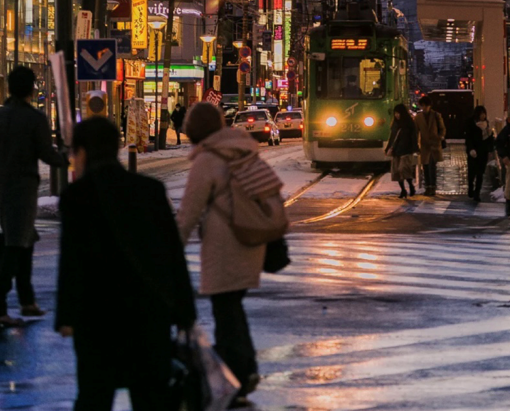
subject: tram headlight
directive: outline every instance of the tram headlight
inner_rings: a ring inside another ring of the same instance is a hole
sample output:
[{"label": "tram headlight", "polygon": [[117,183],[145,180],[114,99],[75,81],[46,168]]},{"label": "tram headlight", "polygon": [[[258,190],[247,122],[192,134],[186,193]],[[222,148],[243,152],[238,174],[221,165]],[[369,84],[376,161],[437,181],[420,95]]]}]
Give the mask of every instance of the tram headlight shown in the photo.
[{"label": "tram headlight", "polygon": [[331,127],[332,127],[336,126],[338,122],[336,118],[332,116],[328,118],[327,117],[326,124]]},{"label": "tram headlight", "polygon": [[366,117],[363,122],[364,122],[365,126],[370,127],[372,127],[375,123],[375,122],[374,118],[369,116],[370,117]]}]

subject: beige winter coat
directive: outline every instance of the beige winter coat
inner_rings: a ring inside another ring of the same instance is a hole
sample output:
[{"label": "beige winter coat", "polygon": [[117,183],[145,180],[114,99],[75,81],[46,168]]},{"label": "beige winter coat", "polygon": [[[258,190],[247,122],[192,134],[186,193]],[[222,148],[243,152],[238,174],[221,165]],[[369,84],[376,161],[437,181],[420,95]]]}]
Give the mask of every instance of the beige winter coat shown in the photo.
[{"label": "beige winter coat", "polygon": [[202,239],[200,293],[207,295],[258,287],[265,253],[265,246],[249,247],[240,244],[234,236],[225,217],[215,210],[217,206],[229,214],[231,213],[230,194],[228,187],[228,174],[226,161],[205,149],[210,147],[233,159],[258,149],[258,143],[246,132],[229,128],[224,128],[218,132],[213,134],[197,145],[189,157],[193,161],[184,195],[178,212],[177,219],[183,241],[187,242],[193,229],[201,222]]},{"label": "beige winter coat", "polygon": [[419,134],[419,141],[421,160],[422,164],[426,165],[429,164],[431,158],[438,162],[443,162],[443,156],[441,144],[441,140],[445,138],[446,130],[441,114],[434,111],[435,110],[430,110],[429,120],[428,123],[423,112],[417,114],[415,121],[416,127]]}]

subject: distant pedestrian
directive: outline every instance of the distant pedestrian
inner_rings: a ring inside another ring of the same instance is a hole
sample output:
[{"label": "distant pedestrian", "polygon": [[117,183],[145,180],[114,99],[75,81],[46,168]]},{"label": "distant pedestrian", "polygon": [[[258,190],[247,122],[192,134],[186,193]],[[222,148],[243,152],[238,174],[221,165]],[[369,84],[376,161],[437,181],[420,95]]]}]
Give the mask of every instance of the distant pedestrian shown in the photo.
[{"label": "distant pedestrian", "polygon": [[510,117],[508,117],[505,126],[498,135],[496,141],[496,147],[498,155],[505,168],[506,166],[505,183],[506,214],[507,217],[510,217]]},{"label": "distant pedestrian", "polygon": [[116,388],[129,388],[133,411],[165,411],[173,409],[168,386],[172,353],[170,330],[173,323],[184,329],[191,327],[196,317],[193,295],[180,236],[162,183],[151,178],[127,172],[117,159],[119,135],[118,129],[104,117],[93,117],[75,126],[72,146],[78,180],[61,193],[60,210],[62,220],[61,249],[55,329],[63,336],[73,336],[77,362],[78,393],[74,411],[111,411]]},{"label": "distant pedestrian", "polygon": [[31,280],[34,243],[39,239],[35,226],[37,211],[38,188],[40,179],[38,168],[39,159],[52,166],[64,166],[66,160],[53,148],[50,128],[47,117],[30,105],[34,89],[35,75],[31,69],[19,65],[10,72],[8,79],[10,97],[0,109],[0,225],[3,232],[0,236],[0,324],[4,326],[14,326],[23,324],[21,320],[9,316],[7,310],[7,295],[12,287],[12,279],[15,279],[22,316],[41,316],[46,313],[37,306]]},{"label": "distant pedestrian", "polygon": [[465,139],[468,168],[468,196],[477,202],[481,201],[480,194],[482,187],[484,174],[487,166],[489,154],[494,150],[494,135],[487,117],[487,112],[484,106],[477,106],[474,110],[472,117],[468,120],[465,131]]},{"label": "distant pedestrian", "polygon": [[250,247],[241,244],[236,238],[230,226],[229,217],[232,213],[227,162],[257,152],[259,144],[244,131],[225,127],[223,116],[217,108],[207,103],[197,103],[190,111],[185,121],[186,133],[195,147],[190,157],[193,162],[185,191],[177,217],[178,224],[184,241],[188,240],[192,231],[200,222],[202,243],[200,290],[201,294],[210,296],[215,324],[215,349],[232,371],[241,383],[241,390],[231,406],[234,407],[246,403],[246,395],[254,390],[259,380],[255,351],[242,301],[248,289],[259,287],[260,278],[265,252],[265,245]]},{"label": "distant pedestrian", "polygon": [[399,198],[407,198],[408,193],[405,187],[405,181],[407,181],[409,186],[409,196],[413,197],[416,191],[413,182],[415,171],[414,154],[419,151],[416,128],[414,122],[405,105],[399,104],[394,109],[394,118],[391,127],[391,133],[386,152],[387,155],[392,157],[392,163],[391,167],[392,181],[398,181],[401,191]]},{"label": "distant pedestrian", "polygon": [[171,119],[174,125],[175,130],[177,138],[177,145],[180,145],[181,143],[180,135],[182,131],[186,111],[185,107],[183,107],[178,103],[177,103],[174,110],[171,115]]},{"label": "distant pedestrian", "polygon": [[437,184],[437,163],[443,161],[443,157],[442,142],[445,138],[446,130],[441,114],[432,109],[432,102],[429,96],[423,96],[419,101],[422,112],[418,113],[415,119],[416,128],[419,135],[419,142],[421,157],[421,161],[423,165],[426,190],[425,191],[425,196],[435,196]]}]

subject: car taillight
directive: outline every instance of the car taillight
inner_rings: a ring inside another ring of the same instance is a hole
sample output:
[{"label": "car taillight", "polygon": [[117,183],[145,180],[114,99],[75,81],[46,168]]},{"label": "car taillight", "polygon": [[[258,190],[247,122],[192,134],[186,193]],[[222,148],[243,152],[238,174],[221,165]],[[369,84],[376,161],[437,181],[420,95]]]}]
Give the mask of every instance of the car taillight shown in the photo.
[{"label": "car taillight", "polygon": [[286,121],[290,121],[291,119],[292,118],[288,117],[287,116]]},{"label": "car taillight", "polygon": [[270,129],[270,125],[266,124],[264,128],[264,132],[270,132],[271,128]]},{"label": "car taillight", "polygon": [[299,127],[301,128],[299,129],[303,129],[304,127],[303,123],[301,123]]},{"label": "car taillight", "polygon": [[248,122],[251,123],[253,123],[254,122],[254,118],[248,118]]}]

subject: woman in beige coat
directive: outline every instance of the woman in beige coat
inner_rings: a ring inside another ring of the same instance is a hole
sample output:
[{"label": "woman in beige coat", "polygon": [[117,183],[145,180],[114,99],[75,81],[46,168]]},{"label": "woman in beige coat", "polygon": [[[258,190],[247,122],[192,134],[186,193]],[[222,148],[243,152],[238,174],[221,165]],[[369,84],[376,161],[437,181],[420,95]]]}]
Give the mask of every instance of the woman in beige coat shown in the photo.
[{"label": "woman in beige coat", "polygon": [[425,196],[434,196],[436,191],[437,175],[437,163],[443,161],[442,144],[446,134],[446,129],[441,114],[431,109],[432,103],[430,97],[424,96],[419,100],[419,104],[422,110],[415,118],[415,122],[419,138],[421,161],[423,165],[426,189]]},{"label": "woman in beige coat", "polygon": [[231,230],[227,216],[231,214],[230,190],[228,184],[229,176],[226,159],[235,159],[258,150],[258,143],[245,131],[225,127],[223,116],[217,108],[208,103],[197,103],[189,112],[185,120],[186,134],[195,146],[189,158],[193,161],[184,195],[178,212],[177,219],[183,241],[187,242],[193,229],[200,223],[200,233],[202,242],[201,263],[200,294],[210,295],[215,323],[215,349],[243,385],[232,406],[238,406],[246,401],[246,395],[254,390],[259,380],[255,351],[250,334],[249,328],[242,301],[248,289],[258,287],[265,253],[265,246],[248,247],[239,243]]}]

